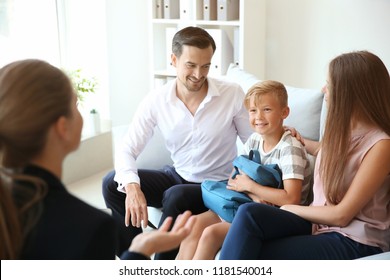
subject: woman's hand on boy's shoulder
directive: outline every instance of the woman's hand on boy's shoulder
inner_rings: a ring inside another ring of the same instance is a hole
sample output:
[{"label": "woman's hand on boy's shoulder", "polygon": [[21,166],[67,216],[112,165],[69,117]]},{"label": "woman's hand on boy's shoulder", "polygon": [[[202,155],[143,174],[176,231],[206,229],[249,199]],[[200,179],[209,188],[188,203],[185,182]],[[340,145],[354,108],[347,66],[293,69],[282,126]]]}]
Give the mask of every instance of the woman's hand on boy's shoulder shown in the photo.
[{"label": "woman's hand on boy's shoulder", "polygon": [[290,131],[292,136],[296,138],[297,140],[301,142],[304,147],[305,145],[305,141],[301,134],[297,131],[294,127],[284,126],[285,131]]}]

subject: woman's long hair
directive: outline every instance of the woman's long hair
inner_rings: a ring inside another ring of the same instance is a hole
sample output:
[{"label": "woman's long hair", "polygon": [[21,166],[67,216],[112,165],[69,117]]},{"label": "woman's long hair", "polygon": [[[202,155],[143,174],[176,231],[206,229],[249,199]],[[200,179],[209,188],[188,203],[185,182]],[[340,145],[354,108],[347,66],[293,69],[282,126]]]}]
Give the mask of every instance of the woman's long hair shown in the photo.
[{"label": "woman's long hair", "polygon": [[329,66],[328,89],[329,94],[328,101],[328,112],[322,145],[320,168],[320,176],[323,178],[326,196],[328,201],[333,204],[339,203],[347,190],[342,188],[343,184],[345,167],[349,156],[352,125],[358,123],[366,123],[377,127],[390,135],[390,79],[388,71],[382,61],[375,55],[366,51],[359,51],[350,53],[343,54],[335,58],[331,61]]},{"label": "woman's long hair", "polygon": [[60,70],[43,61],[31,59],[14,62],[3,67],[0,71],[0,244],[4,244],[0,251],[0,259],[14,259],[20,256],[26,238],[39,219],[42,209],[42,200],[47,192],[47,186],[41,179],[23,174],[23,170],[44,148],[49,128],[62,116],[70,116],[73,89],[69,78]]}]

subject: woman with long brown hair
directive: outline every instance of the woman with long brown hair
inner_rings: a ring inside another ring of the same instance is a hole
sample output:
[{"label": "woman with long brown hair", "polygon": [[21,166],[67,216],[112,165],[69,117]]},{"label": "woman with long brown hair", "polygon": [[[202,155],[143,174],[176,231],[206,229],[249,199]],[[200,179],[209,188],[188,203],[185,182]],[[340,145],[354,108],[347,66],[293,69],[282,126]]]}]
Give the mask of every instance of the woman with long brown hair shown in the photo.
[{"label": "woman with long brown hair", "polygon": [[[77,98],[69,78],[59,69],[43,61],[32,59],[12,62],[0,69],[0,245],[0,259],[115,259],[117,238],[116,225],[112,217],[100,210],[94,208],[70,194],[61,181],[63,161],[68,154],[78,148],[80,141],[83,121],[77,107]],[[176,247],[189,232],[191,225],[190,213],[186,212],[175,224],[172,231],[167,232],[172,219],[168,219],[161,230],[143,234],[134,239],[129,251],[123,252],[122,257],[128,259],[147,259],[153,252],[168,250]]]},{"label": "woman with long brown hair", "polygon": [[249,203],[240,207],[222,247],[221,259],[353,259],[388,251],[390,242],[390,77],[384,63],[375,55],[365,50],[340,55],[330,62],[328,80],[325,94],[328,104],[328,112],[325,130],[316,161],[313,186],[314,200],[310,206],[284,205],[279,209],[260,204]]}]

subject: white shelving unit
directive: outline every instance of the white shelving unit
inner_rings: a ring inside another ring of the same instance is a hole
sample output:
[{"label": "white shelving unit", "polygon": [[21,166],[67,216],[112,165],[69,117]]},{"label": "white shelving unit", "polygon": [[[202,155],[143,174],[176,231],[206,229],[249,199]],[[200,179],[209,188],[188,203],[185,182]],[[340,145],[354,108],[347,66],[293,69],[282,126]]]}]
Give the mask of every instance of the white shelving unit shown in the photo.
[{"label": "white shelving unit", "polygon": [[[265,63],[265,0],[154,0],[150,0],[149,8],[150,14],[150,42],[152,83],[163,83],[170,78],[175,77],[176,71],[170,64],[171,44],[174,33],[187,26],[198,26],[206,29],[213,36],[217,46],[217,50],[213,57],[212,66],[209,75],[214,76],[225,75],[229,63],[235,63],[241,68],[261,78],[264,77]],[[214,3],[217,15],[213,14],[212,20],[204,20],[205,17],[209,19],[209,16],[204,13],[205,5]],[[224,20],[219,20],[224,16],[230,12],[226,10],[224,15],[221,8],[230,8],[222,5],[232,5],[237,8],[229,10],[234,14],[230,19]],[[174,18],[164,18],[170,16]],[[167,9],[171,9],[167,13]]]}]

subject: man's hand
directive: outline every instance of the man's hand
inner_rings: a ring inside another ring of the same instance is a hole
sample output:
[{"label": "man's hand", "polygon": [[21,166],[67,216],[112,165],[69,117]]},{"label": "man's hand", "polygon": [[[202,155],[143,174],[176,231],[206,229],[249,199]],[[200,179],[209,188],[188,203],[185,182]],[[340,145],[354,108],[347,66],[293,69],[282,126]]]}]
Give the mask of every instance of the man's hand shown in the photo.
[{"label": "man's hand", "polygon": [[125,217],[125,225],[129,227],[130,217],[131,219],[131,224],[136,227],[141,227],[141,223],[144,228],[146,228],[148,223],[148,218],[147,203],[144,195],[141,189],[139,184],[134,183],[126,184],[125,191],[126,191],[125,208],[126,212]]}]

